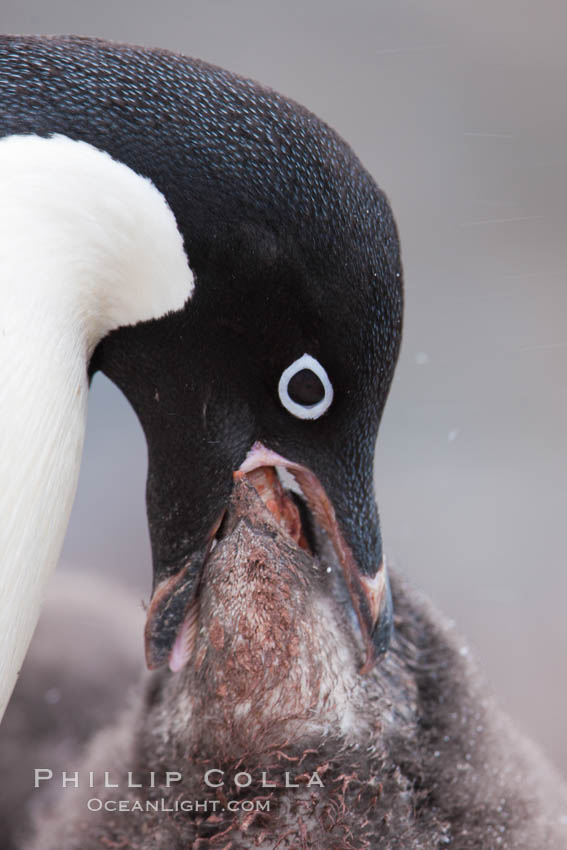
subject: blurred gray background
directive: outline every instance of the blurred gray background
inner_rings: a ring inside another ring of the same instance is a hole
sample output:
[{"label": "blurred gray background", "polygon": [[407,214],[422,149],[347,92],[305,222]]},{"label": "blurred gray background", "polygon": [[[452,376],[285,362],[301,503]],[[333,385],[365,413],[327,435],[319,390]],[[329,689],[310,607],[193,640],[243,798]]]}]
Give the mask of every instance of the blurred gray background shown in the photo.
[{"label": "blurred gray background", "polygon": [[[375,481],[388,554],[424,589],[465,635],[504,706],[567,774],[566,574],[564,544],[567,453],[564,442],[566,418],[567,314],[566,267],[567,183],[566,34],[567,8],[562,0],[487,0],[465,3],[458,0],[313,0],[277,2],[270,0],[128,0],[100,5],[89,0],[0,0],[0,26],[6,32],[83,34],[168,48],[203,58],[259,80],[307,105],[345,136],[391,199],[402,237],[407,303],[403,352],[378,442]],[[78,495],[60,569],[107,570],[147,599],[150,585],[150,559],[144,507],[145,445],[137,420],[117,390],[99,375],[92,386],[87,441]]]}]

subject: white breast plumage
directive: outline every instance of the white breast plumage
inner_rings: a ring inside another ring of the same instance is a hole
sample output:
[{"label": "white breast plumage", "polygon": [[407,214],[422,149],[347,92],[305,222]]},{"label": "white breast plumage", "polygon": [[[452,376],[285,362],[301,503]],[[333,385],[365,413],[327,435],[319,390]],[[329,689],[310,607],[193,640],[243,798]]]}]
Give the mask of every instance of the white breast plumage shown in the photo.
[{"label": "white breast plumage", "polygon": [[114,328],[161,316],[182,307],[193,291],[193,279],[173,213],[154,184],[90,145],[63,137],[11,136],[0,141],[0,635],[0,719],[4,711],[37,620],[47,578],[57,561],[74,497],[82,448],[86,413],[87,363],[98,341]]}]

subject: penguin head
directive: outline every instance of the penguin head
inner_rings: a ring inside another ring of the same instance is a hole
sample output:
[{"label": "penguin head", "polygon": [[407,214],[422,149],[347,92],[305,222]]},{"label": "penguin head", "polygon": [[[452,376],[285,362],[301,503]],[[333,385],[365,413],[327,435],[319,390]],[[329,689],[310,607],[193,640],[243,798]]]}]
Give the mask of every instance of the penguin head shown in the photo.
[{"label": "penguin head", "polygon": [[380,531],[373,490],[373,455],[379,422],[393,373],[400,342],[402,306],[401,275],[397,236],[387,201],[362,171],[345,211],[337,202],[334,217],[272,222],[249,219],[212,221],[208,239],[187,249],[195,277],[195,292],[181,312],[113,332],[101,345],[94,362],[127,394],[145,430],[149,455],[147,502],[154,566],[154,594],[147,624],[147,657],[151,667],[167,660],[230,496],[234,475],[261,466],[287,467],[302,487],[307,517],[323,526],[334,542],[365,640],[368,666],[387,648],[391,624]]},{"label": "penguin head", "polygon": [[[403,298],[398,238],[388,202],[347,144],[311,113],[281,96],[213,67],[160,52],[124,50],[97,45],[97,84],[101,92],[138,75],[145,85],[144,110],[123,103],[115,121],[124,122],[124,110],[132,109],[121,137],[99,134],[95,108],[84,132],[122,159],[153,180],[174,213],[196,285],[183,309],[163,317],[114,330],[97,346],[90,372],[100,369],[124,391],[142,423],[148,446],[147,504],[154,565],[154,583],[146,633],[147,659],[152,667],[167,661],[228,503],[235,476],[246,475],[259,466],[285,467],[301,486],[305,521],[323,529],[334,545],[366,647],[366,670],[387,647],[393,622],[373,486],[374,444],[400,346]],[[109,104],[105,101],[100,124],[107,128]],[[83,41],[72,49],[86,51]],[[69,50],[60,61],[68,65]]]}]

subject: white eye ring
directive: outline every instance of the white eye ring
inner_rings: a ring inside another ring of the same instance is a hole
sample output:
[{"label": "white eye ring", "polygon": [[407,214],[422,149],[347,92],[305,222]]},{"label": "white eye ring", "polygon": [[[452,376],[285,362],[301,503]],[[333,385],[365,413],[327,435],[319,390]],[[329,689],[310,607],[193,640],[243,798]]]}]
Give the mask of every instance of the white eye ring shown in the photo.
[{"label": "white eye ring", "polygon": [[[278,392],[280,400],[285,409],[298,418],[306,420],[313,420],[318,418],[326,412],[332,403],[334,394],[333,387],[323,366],[309,354],[305,353],[284,370],[280,378],[278,386]],[[312,371],[322,383],[324,390],[324,396],[320,401],[312,405],[303,405],[293,400],[289,395],[288,388],[290,380],[299,372],[306,369]]]}]

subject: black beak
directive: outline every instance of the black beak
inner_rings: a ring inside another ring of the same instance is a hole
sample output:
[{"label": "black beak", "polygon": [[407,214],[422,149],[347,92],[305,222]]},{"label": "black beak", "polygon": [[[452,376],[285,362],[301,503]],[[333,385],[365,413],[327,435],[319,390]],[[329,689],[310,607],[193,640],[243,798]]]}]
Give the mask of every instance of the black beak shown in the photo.
[{"label": "black beak", "polygon": [[[236,480],[261,467],[283,467],[291,473],[301,488],[311,512],[332,542],[359,624],[364,645],[365,657],[360,672],[367,673],[387,650],[390,642],[393,622],[392,603],[386,564],[383,556],[374,561],[361,562],[356,558],[337,517],[334,506],[316,475],[304,465],[290,461],[259,443],[255,443],[239,468],[233,474]],[[147,663],[151,669],[168,662],[173,670],[178,666],[177,651],[172,651],[190,615],[191,607],[198,588],[199,576],[223,517],[224,510],[211,528],[202,547],[195,551],[180,570],[156,585],[148,613],[145,634]]]}]

